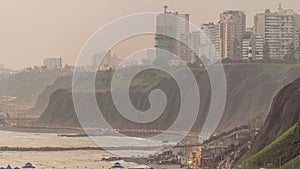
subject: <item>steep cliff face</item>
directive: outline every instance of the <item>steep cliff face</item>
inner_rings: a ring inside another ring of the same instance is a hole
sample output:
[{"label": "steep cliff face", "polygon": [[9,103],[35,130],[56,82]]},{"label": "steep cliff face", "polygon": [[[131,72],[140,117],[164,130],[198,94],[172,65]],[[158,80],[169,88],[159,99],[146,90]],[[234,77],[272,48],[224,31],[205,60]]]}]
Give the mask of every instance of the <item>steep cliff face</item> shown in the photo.
[{"label": "steep cliff face", "polygon": [[75,127],[76,126],[80,126],[79,122],[78,122],[76,114],[74,111],[73,103],[71,94],[70,93],[67,89],[59,89],[52,94],[49,100],[49,104],[44,112],[40,117],[40,122],[50,122],[53,124],[67,126],[71,126]]},{"label": "steep cliff face", "polygon": [[300,115],[300,78],[287,85],[278,92],[274,98],[271,107],[270,112],[263,126],[256,137],[253,144],[252,149],[238,162],[243,166],[247,166],[251,168],[258,168],[265,167],[265,164],[269,162],[273,163],[273,168],[281,168],[282,164],[290,162],[294,163],[293,159],[299,155],[300,147],[300,123],[299,119]]},{"label": "steep cliff face", "polygon": [[[255,140],[253,150],[251,150],[255,153],[264,147],[269,144],[287,130],[294,125],[299,121],[300,113],[300,78],[284,87],[274,98],[270,112],[266,120],[264,125]],[[295,133],[299,135],[300,133],[300,125],[298,124],[296,128]]]},{"label": "steep cliff face", "polygon": [[[246,123],[261,112],[265,113],[269,112],[273,97],[282,87],[291,82],[300,76],[300,70],[298,66],[286,72],[273,76],[263,73],[262,65],[233,65],[224,67],[227,81],[227,99],[223,116],[218,128],[219,131],[227,131],[235,127]],[[109,91],[97,93],[97,100],[104,116],[111,125],[117,128],[121,127],[132,128],[139,128],[143,127],[164,129],[169,127],[176,118],[178,111],[180,100],[180,94],[177,86],[173,79],[168,78],[153,86],[135,86],[130,89],[131,100],[133,105],[140,110],[146,110],[150,105],[148,99],[149,92],[153,89],[162,89],[165,93],[168,99],[168,104],[163,114],[156,120],[148,124],[138,125],[126,119],[118,113],[114,105]],[[59,90],[52,94],[48,106],[39,119],[39,123],[60,125],[79,126],[76,114],[74,110],[72,99],[72,94],[66,90]],[[208,76],[205,71],[195,71],[195,76],[199,85],[199,90],[201,94],[201,100],[199,114],[196,122],[194,126],[194,130],[200,130],[207,114],[210,104],[210,84]]]},{"label": "steep cliff face", "polygon": [[33,106],[29,111],[25,112],[30,115],[37,115],[37,116],[41,115],[42,112],[44,112],[48,105],[50,97],[56,90],[63,89],[71,89],[72,83],[72,81],[71,76],[67,76],[65,77],[61,77],[57,78],[53,84],[46,87],[41,93],[38,97],[36,101],[34,108]]}]

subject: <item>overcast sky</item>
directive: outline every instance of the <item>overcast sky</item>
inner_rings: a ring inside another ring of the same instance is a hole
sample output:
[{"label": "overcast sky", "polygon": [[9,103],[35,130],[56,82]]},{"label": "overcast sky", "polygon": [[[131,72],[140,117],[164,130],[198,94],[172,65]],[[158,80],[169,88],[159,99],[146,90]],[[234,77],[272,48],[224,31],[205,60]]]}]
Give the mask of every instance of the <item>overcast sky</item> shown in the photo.
[{"label": "overcast sky", "polygon": [[142,12],[155,12],[162,11],[165,4],[169,5],[169,10],[189,13],[193,24],[198,25],[202,23],[211,21],[216,22],[219,18],[219,14],[223,11],[229,9],[239,9],[246,12],[248,26],[253,26],[253,16],[257,13],[263,12],[267,8],[273,10],[277,10],[279,3],[282,3],[284,8],[293,8],[296,12],[300,12],[300,0],[201,0],[25,0],[0,0],[0,62],[11,68],[16,69],[36,65],[42,65],[44,57],[57,56],[61,56],[66,64],[74,64],[77,56],[80,50],[88,38],[100,27],[114,19],[133,13]]}]

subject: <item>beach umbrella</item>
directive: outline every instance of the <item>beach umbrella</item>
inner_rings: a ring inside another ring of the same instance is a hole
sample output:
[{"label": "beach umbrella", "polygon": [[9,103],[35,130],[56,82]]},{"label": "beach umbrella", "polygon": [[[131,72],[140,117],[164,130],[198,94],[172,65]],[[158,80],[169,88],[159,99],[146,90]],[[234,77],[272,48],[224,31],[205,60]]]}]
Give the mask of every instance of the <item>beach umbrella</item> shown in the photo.
[{"label": "beach umbrella", "polygon": [[5,169],[12,169],[12,167],[8,164],[7,168]]},{"label": "beach umbrella", "polygon": [[6,168],[2,167],[0,169],[4,169]]},{"label": "beach umbrella", "polygon": [[25,166],[21,167],[24,168],[36,168],[30,163],[26,163]]},{"label": "beach umbrella", "polygon": [[14,169],[21,169],[19,167],[15,167]]},{"label": "beach umbrella", "polygon": [[117,162],[114,164],[115,165],[110,168],[115,169],[124,169],[123,165],[122,167],[121,164],[118,162]]}]

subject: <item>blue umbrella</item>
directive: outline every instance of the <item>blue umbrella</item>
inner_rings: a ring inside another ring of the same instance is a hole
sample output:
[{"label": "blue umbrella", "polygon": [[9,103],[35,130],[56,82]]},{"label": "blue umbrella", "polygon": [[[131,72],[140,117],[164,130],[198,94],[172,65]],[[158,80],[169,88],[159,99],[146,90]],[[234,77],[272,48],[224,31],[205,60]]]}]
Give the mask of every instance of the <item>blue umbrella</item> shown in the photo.
[{"label": "blue umbrella", "polygon": [[21,167],[24,168],[36,168],[30,163],[26,163],[25,166]]},{"label": "blue umbrella", "polygon": [[122,167],[121,164],[118,162],[117,162],[114,164],[115,165],[110,168],[115,169],[124,169],[123,165]]},{"label": "blue umbrella", "polygon": [[7,168],[5,169],[12,169],[12,167],[8,164]]}]

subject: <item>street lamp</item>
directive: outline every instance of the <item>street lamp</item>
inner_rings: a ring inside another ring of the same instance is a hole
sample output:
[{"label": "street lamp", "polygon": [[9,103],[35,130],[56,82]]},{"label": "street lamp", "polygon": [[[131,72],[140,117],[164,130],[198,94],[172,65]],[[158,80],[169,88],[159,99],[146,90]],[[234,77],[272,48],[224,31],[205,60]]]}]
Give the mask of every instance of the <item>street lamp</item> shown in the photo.
[{"label": "street lamp", "polygon": [[192,160],[189,160],[188,163],[188,169],[191,169]]}]

